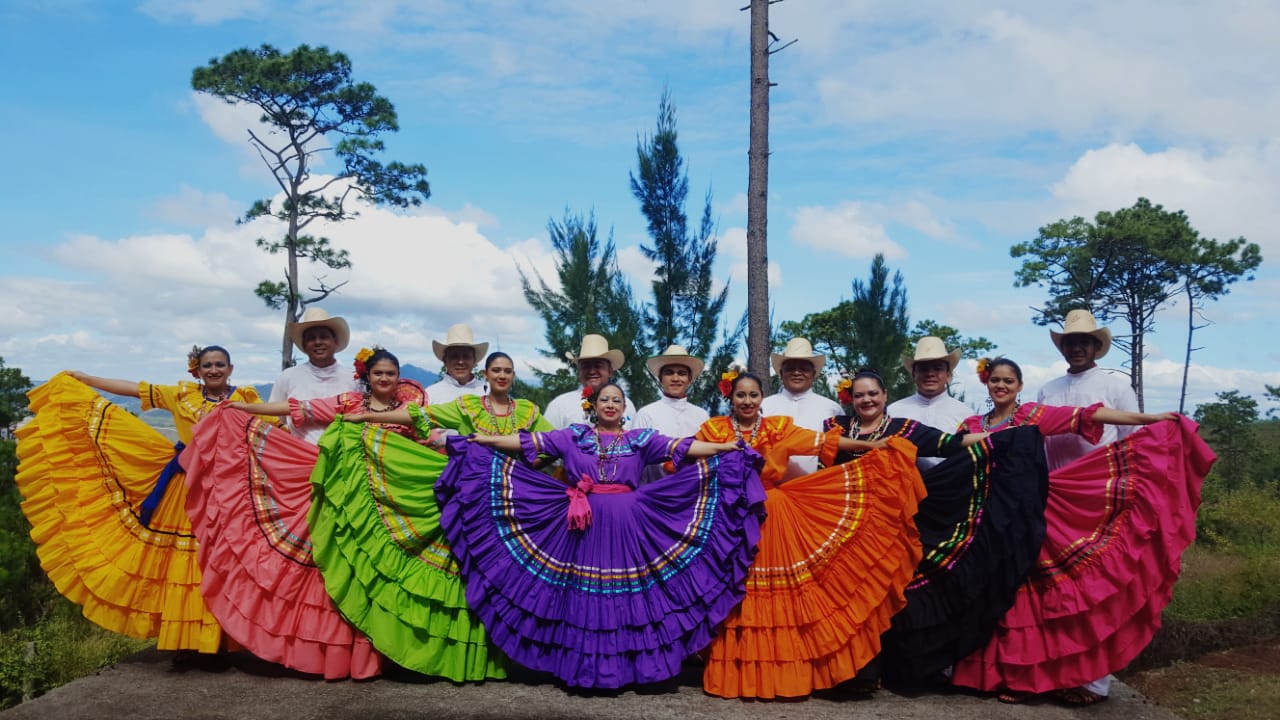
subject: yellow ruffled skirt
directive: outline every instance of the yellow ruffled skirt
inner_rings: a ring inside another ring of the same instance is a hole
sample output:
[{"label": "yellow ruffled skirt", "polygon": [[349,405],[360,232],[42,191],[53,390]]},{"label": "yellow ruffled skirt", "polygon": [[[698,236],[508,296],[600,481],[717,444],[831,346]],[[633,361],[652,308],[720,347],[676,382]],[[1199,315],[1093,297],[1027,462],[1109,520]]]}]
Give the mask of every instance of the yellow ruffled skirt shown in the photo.
[{"label": "yellow ruffled skirt", "polygon": [[181,472],[173,478],[146,527],[140,520],[140,505],[152,490],[164,466],[174,457],[174,446],[153,428],[68,375],[60,374],[28,394],[34,419],[17,431],[19,466],[16,480],[43,569],[60,593],[83,608],[84,617],[109,630],[140,638],[156,637],[159,650],[189,649],[212,654],[220,649],[221,629],[201,598],[197,546],[185,509],[187,489]]}]

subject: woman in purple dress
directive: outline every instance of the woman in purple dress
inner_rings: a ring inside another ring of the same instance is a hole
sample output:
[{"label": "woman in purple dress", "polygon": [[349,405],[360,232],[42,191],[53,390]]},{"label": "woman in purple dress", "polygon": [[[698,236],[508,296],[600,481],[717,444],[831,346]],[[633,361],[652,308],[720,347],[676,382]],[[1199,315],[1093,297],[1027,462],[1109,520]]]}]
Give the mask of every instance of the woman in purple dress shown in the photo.
[{"label": "woman in purple dress", "polygon": [[[450,463],[436,485],[442,523],[466,579],[468,604],[486,625],[493,642],[518,664],[552,675],[572,687],[609,688],[667,680],[679,673],[682,661],[708,645],[719,624],[740,601],[758,537],[765,496],[756,468],[760,456],[733,443],[714,443],[666,437],[651,429],[623,430],[625,398],[620,386],[608,382],[585,399],[595,416],[595,425],[575,424],[565,429],[500,436],[452,437],[449,441]],[[562,458],[570,484],[528,467],[541,456]],[[661,480],[636,487],[645,465],[673,460],[677,471]],[[522,455],[523,463],[495,450]]]}]

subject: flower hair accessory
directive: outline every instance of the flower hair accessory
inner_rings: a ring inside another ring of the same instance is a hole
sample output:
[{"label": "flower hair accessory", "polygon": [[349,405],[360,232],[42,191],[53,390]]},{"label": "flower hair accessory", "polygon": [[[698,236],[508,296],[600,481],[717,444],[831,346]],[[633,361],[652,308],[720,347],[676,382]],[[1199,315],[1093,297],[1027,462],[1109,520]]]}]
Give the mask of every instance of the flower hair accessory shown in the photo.
[{"label": "flower hair accessory", "polygon": [[837,385],[837,398],[840,403],[844,405],[851,405],[853,402],[852,390],[853,382],[852,378],[844,375]]},{"label": "flower hair accessory", "polygon": [[979,379],[984,385],[987,384],[991,372],[990,370],[991,360],[985,357],[982,357],[977,362],[977,374]]},{"label": "flower hair accessory", "polygon": [[354,379],[361,380],[367,373],[367,363],[374,353],[373,349],[362,347],[355,357],[353,364],[355,371],[353,375]]},{"label": "flower hair accessory", "polygon": [[191,350],[188,354],[188,361],[187,370],[194,378],[199,379],[199,359],[203,348],[197,345],[193,345]]},{"label": "flower hair accessory", "polygon": [[581,406],[584,411],[590,411],[592,408],[592,402],[594,395],[593,389],[589,386],[583,386],[581,394],[582,401],[581,402]]},{"label": "flower hair accessory", "polygon": [[718,389],[723,397],[729,398],[731,394],[733,381],[739,376],[740,372],[738,366],[731,366],[727,371],[721,374],[721,378],[718,384]]}]

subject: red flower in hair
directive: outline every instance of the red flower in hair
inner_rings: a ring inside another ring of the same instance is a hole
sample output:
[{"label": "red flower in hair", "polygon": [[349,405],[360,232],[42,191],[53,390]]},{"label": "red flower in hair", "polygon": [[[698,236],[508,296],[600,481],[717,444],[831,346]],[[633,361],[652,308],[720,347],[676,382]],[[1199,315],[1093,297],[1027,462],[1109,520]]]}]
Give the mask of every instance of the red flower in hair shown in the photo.
[{"label": "red flower in hair", "polygon": [[837,386],[837,398],[840,403],[844,405],[852,405],[853,399],[851,390],[853,385],[852,379],[844,376]]},{"label": "red flower in hair", "polygon": [[584,411],[590,411],[592,407],[592,402],[594,393],[592,388],[589,386],[583,386],[581,394],[582,399],[581,406]]},{"label": "red flower in hair", "polygon": [[978,359],[977,364],[977,374],[980,381],[985,385],[987,383],[991,373],[990,368],[991,361],[986,357]]},{"label": "red flower in hair", "polygon": [[733,381],[738,377],[739,373],[738,368],[731,368],[727,371],[722,373],[720,382],[718,384],[718,388],[723,397],[729,398],[731,394]]}]

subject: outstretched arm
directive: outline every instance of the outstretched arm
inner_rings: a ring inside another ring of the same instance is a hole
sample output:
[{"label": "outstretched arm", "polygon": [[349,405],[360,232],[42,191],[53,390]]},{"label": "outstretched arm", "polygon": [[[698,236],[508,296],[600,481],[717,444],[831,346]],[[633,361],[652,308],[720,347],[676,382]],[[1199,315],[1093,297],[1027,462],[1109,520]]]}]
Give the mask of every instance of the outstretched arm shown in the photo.
[{"label": "outstretched arm", "polygon": [[966,448],[987,438],[992,433],[988,432],[981,432],[977,433],[966,433],[961,442],[961,447]]},{"label": "outstretched arm", "polygon": [[838,443],[838,450],[845,452],[861,453],[871,450],[885,447],[887,444],[886,440],[882,439],[871,441],[853,439],[846,436],[840,436]]},{"label": "outstretched arm", "polygon": [[67,371],[68,375],[83,383],[99,390],[122,396],[139,397],[138,381],[104,378],[94,376],[78,371]]},{"label": "outstretched arm", "polygon": [[1106,424],[1117,425],[1146,425],[1165,420],[1174,420],[1178,419],[1178,414],[1173,412],[1155,413],[1145,413],[1133,412],[1104,407],[1100,407],[1095,412],[1093,417],[1094,421]]},{"label": "outstretched arm", "polygon": [[469,437],[470,441],[497,449],[501,451],[514,452],[518,452],[522,450],[520,437],[517,433],[513,435],[474,435]]},{"label": "outstretched arm", "polygon": [[379,411],[368,411],[343,415],[343,420],[348,422],[369,423],[397,424],[409,426],[413,426],[414,422],[407,406],[393,410]]},{"label": "outstretched arm", "polygon": [[693,440],[684,457],[693,458],[700,458],[707,457],[721,452],[737,450],[738,446],[736,442],[726,442],[716,443],[697,440]]},{"label": "outstretched arm", "polygon": [[228,404],[230,407],[253,414],[275,416],[286,416],[290,414],[290,405],[288,401],[281,402],[259,403],[232,402]]}]

